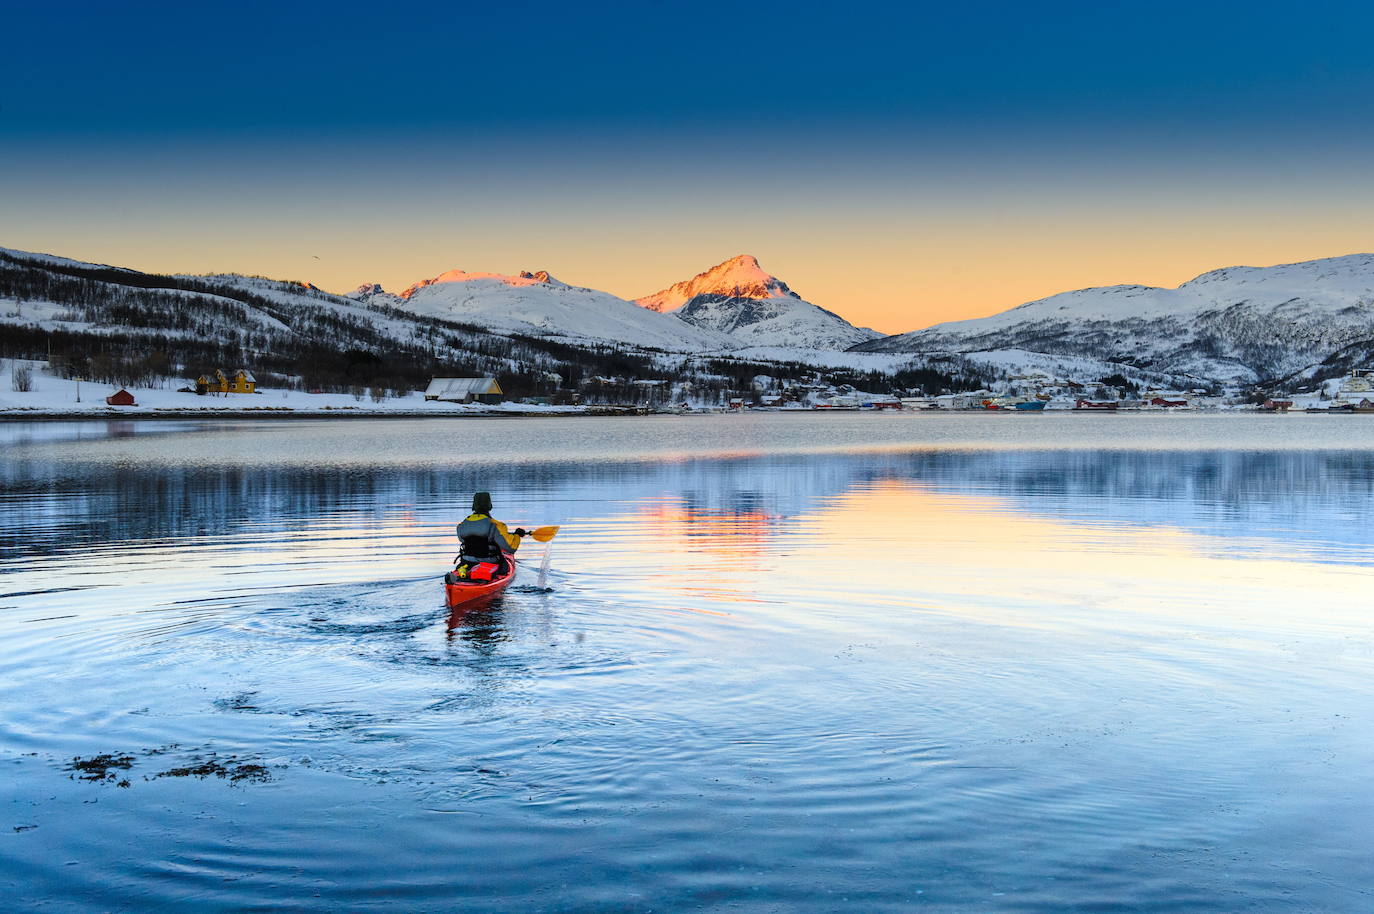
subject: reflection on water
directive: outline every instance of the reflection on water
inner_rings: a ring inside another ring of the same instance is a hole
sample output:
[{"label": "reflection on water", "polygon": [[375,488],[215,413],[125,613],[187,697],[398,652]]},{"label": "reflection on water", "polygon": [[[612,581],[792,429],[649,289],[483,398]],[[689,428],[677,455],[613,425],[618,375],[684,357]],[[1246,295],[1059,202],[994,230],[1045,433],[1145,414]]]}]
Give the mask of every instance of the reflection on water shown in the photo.
[{"label": "reflection on water", "polygon": [[[1363,781],[1374,754],[1374,640],[1369,633],[1374,460],[1368,447],[1333,447],[1331,425],[1237,422],[1215,437],[1264,445],[1180,448],[1168,420],[1127,427],[1136,449],[1120,447],[1121,423],[1060,424],[1056,446],[1010,447],[1006,421],[823,417],[744,423],[724,418],[640,423],[381,423],[235,423],[54,426],[8,433],[0,490],[0,677],[8,684],[0,731],[0,795],[11,818],[0,880],[21,908],[49,899],[59,911],[151,907],[457,910],[1038,910],[1092,909],[1365,911],[1371,866],[1362,851],[1374,820]],[[437,579],[454,549],[452,526],[477,488],[494,491],[499,515],[513,524],[559,523],[548,593],[534,586],[539,547],[528,548],[521,577],[500,601],[449,613]],[[267,784],[150,777],[212,754],[267,765]],[[129,787],[67,781],[66,763],[105,752],[130,755]],[[685,457],[690,440],[714,456]]]}]

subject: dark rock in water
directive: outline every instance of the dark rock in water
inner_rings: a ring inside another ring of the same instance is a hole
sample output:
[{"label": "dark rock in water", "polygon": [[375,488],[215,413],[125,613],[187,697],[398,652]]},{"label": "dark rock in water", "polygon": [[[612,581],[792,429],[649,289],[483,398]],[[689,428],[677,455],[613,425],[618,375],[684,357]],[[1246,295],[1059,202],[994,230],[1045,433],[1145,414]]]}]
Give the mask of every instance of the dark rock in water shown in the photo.
[{"label": "dark rock in water", "polygon": [[259,710],[255,702],[258,691],[246,691],[217,699],[212,703],[218,710],[227,711],[254,712]]}]

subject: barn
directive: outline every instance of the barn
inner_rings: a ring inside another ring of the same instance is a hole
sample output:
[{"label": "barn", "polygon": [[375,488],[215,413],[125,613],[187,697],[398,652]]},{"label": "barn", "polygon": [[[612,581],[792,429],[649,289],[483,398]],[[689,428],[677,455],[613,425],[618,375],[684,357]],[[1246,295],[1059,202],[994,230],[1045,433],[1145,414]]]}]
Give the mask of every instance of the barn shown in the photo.
[{"label": "barn", "polygon": [[107,404],[113,406],[136,406],[135,396],[125,389],[122,388],[111,395],[106,397]]},{"label": "barn", "polygon": [[424,400],[431,401],[495,404],[505,401],[505,396],[495,378],[436,378],[432,379],[424,394]]}]

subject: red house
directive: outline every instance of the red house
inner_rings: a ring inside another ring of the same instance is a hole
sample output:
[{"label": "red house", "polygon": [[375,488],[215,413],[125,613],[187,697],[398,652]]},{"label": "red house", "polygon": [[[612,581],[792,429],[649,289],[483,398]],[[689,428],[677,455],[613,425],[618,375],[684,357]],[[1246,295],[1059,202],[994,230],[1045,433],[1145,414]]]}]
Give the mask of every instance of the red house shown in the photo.
[{"label": "red house", "polygon": [[133,395],[125,389],[121,388],[120,390],[106,398],[107,404],[113,406],[132,406],[136,405],[135,399]]}]

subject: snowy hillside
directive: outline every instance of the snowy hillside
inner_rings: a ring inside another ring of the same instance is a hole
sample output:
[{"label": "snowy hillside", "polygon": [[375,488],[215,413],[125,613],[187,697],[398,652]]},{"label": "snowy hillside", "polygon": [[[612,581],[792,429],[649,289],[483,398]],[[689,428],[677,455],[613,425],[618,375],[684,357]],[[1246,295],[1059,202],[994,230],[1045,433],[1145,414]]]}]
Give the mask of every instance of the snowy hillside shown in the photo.
[{"label": "snowy hillside", "polygon": [[1174,289],[1127,285],[1078,290],[1027,303],[990,317],[938,324],[929,328],[860,344],[856,350],[875,352],[973,352],[1012,349],[1122,363],[1157,372],[1244,383],[1292,374],[1324,359],[1337,350],[1374,338],[1374,253],[1353,255],[1268,267],[1234,267],[1208,272]]},{"label": "snowy hillside", "polygon": [[349,296],[367,304],[386,304],[419,315],[467,323],[501,333],[517,333],[579,341],[589,341],[684,352],[716,351],[737,348],[740,344],[726,334],[687,325],[671,317],[653,313],[608,293],[568,285],[542,271],[515,276],[454,270],[417,283],[397,295],[390,295],[375,285],[364,285]]},{"label": "snowy hillside", "polygon": [[611,364],[650,365],[649,357],[618,349],[613,360],[601,353],[552,346],[541,341],[513,339],[461,323],[400,311],[381,298],[372,304],[327,293],[309,284],[237,275],[167,276],[0,248],[0,356],[44,360],[63,377],[87,376],[129,386],[154,386],[170,377],[192,378],[207,371],[245,367],[258,377],[259,385],[342,391],[402,391],[423,387],[432,376],[500,376],[512,390],[541,393],[560,379],[607,371]]},{"label": "snowy hillside", "polygon": [[57,391],[66,411],[74,401],[77,383],[128,387],[147,408],[156,409],[197,395],[180,391],[200,375],[243,368],[255,376],[258,392],[213,405],[236,409],[267,408],[265,396],[284,400],[271,408],[344,404],[407,402],[434,377],[497,377],[506,396],[557,404],[664,406],[685,402],[713,406],[758,392],[757,378],[770,377],[771,390],[791,389],[801,395],[841,388],[887,391],[919,384],[942,388],[959,382],[954,373],[911,366],[912,357],[796,349],[740,354],[739,341],[601,292],[568,286],[545,274],[503,276],[451,273],[417,285],[396,296],[370,285],[345,298],[308,284],[233,274],[172,276],[0,249],[0,358],[34,366],[32,390],[12,375],[13,409],[39,409]]},{"label": "snowy hillside", "polygon": [[782,281],[764,271],[752,255],[738,255],[686,281],[679,282],[657,293],[635,300],[638,305],[651,311],[668,314],[694,326],[728,334],[748,346],[772,346],[819,349],[844,349],[879,336],[875,331],[855,327],[834,313],[803,300]]}]

